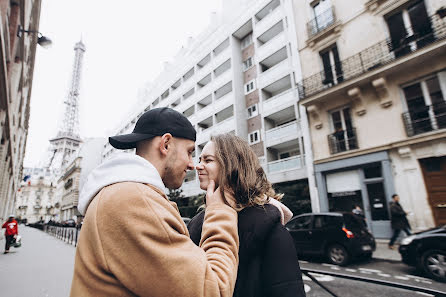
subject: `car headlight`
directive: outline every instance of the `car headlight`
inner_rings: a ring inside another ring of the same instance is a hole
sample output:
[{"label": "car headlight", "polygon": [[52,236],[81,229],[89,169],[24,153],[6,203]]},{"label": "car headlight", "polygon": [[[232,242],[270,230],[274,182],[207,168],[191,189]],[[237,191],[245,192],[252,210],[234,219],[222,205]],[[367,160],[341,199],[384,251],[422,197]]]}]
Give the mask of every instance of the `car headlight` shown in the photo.
[{"label": "car headlight", "polygon": [[415,236],[411,235],[412,236],[405,237],[403,240],[402,238],[401,245],[408,245],[414,240]]}]

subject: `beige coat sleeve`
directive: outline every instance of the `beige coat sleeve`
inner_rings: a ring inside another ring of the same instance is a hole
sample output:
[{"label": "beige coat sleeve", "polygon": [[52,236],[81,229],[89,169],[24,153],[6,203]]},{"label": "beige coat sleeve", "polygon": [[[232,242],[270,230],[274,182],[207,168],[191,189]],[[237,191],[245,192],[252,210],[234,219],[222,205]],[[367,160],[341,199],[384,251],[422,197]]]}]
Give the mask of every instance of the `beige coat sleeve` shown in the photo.
[{"label": "beige coat sleeve", "polygon": [[100,206],[97,211],[97,227],[106,263],[110,272],[127,288],[134,294],[139,296],[202,297],[223,296],[228,297],[232,296],[235,283],[238,264],[238,249],[237,212],[228,206],[222,205],[207,208],[206,212],[202,235],[202,247],[197,247],[190,239],[185,225],[177,211],[164,197],[143,185],[137,185],[137,189],[125,195],[109,195],[105,198],[100,200]]}]

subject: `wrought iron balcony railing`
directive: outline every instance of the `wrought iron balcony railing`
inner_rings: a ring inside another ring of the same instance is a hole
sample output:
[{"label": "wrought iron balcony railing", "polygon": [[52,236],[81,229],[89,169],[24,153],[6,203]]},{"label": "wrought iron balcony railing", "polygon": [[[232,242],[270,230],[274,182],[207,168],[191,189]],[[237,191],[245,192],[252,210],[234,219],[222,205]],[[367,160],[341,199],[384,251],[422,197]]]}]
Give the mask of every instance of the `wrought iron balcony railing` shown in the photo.
[{"label": "wrought iron balcony railing", "polygon": [[407,30],[415,33],[400,40],[393,40],[389,38],[367,48],[360,52],[341,61],[327,69],[303,79],[298,85],[299,95],[300,99],[306,98],[336,85],[354,78],[392,62],[402,57],[419,50],[428,45],[446,38],[446,18],[442,18],[437,14],[428,18],[429,22],[424,26],[417,26],[423,28],[423,30]]},{"label": "wrought iron balcony railing", "polygon": [[402,116],[407,135],[409,137],[420,134],[428,132],[435,130],[442,129],[446,128],[446,102],[442,102],[436,104],[430,105],[410,111],[403,113]]},{"label": "wrought iron balcony railing", "polygon": [[318,15],[313,19],[307,23],[307,27],[308,37],[310,38],[315,35],[327,28],[336,22],[336,17],[334,9],[334,7],[330,7],[330,8]]},{"label": "wrought iron balcony railing", "polygon": [[345,130],[339,130],[336,132],[332,134],[328,135],[328,142],[331,154],[335,154],[347,151],[349,150],[358,149],[356,129],[352,128],[353,129]]}]

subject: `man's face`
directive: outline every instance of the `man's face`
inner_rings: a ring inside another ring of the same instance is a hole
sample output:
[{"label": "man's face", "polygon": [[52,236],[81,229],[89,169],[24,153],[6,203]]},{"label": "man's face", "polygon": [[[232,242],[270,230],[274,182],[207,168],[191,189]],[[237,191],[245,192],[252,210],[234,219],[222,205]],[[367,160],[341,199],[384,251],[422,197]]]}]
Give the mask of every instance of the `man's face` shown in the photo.
[{"label": "man's face", "polygon": [[400,200],[398,195],[396,195],[395,197],[394,195],[394,200],[395,202],[399,202],[399,200]]},{"label": "man's face", "polygon": [[195,149],[195,145],[194,141],[186,139],[178,138],[173,138],[172,146],[169,151],[167,157],[167,161],[165,169],[165,173],[163,177],[163,181],[166,187],[172,189],[176,189],[181,187],[187,171],[194,169],[192,154]]}]

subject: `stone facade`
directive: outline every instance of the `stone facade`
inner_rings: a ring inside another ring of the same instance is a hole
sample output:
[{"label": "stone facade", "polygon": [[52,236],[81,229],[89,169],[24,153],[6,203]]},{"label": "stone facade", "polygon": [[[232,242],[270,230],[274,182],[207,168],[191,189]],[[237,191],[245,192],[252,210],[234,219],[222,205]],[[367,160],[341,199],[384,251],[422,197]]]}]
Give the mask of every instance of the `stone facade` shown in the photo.
[{"label": "stone facade", "polygon": [[41,0],[0,0],[1,27],[0,34],[0,62],[0,135],[1,139],[0,146],[0,218],[4,218],[13,211],[17,193],[22,175],[22,167],[26,144],[28,129],[30,102],[37,38],[37,33],[22,33],[18,38],[18,31],[19,25],[26,30],[38,31],[41,4]]}]

